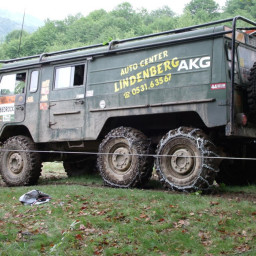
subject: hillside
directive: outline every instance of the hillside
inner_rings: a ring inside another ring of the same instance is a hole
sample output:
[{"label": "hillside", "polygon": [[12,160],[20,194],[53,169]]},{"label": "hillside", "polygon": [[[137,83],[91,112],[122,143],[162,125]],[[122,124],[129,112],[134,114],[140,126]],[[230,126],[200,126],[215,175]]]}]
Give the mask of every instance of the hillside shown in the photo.
[{"label": "hillside", "polygon": [[[22,24],[23,14],[21,13],[16,13],[1,9],[0,10],[0,25],[1,23],[0,30],[0,41],[3,41],[6,35],[12,31],[21,29]],[[42,21],[32,16],[28,15],[25,16],[24,28],[27,32],[31,32],[35,31],[38,27],[43,25]]]}]

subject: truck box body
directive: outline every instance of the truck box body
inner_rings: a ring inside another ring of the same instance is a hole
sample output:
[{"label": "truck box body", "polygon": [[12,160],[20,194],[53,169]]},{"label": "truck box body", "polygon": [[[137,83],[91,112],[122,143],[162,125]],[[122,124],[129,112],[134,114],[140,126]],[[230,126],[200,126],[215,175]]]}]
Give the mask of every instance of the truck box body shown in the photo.
[{"label": "truck box body", "polygon": [[[108,52],[108,46],[98,49],[87,50],[67,56],[47,57],[43,58],[40,64],[34,62],[27,64],[41,71],[39,89],[34,93],[27,92],[26,109],[29,114],[21,118],[19,112],[17,123],[23,122],[28,127],[36,117],[39,122],[39,130],[35,129],[30,132],[35,142],[47,142],[50,136],[51,141],[82,140],[96,140],[107,121],[110,117],[135,116],[141,116],[180,112],[196,112],[207,127],[213,127],[226,125],[228,119],[227,92],[230,81],[227,70],[227,57],[225,53],[225,37],[196,40],[192,42],[188,38],[213,33],[215,29],[211,28],[204,31],[191,32],[134,42],[123,43],[122,48],[117,44],[112,50],[119,50],[123,52],[104,54],[94,57],[94,53]],[[55,69],[68,67],[72,65],[85,65],[85,85],[81,86],[59,89],[54,89]],[[142,45],[158,44],[160,42],[168,42],[163,47],[144,47],[138,50],[122,50],[128,48],[140,47]],[[185,40],[181,43],[171,44],[172,40]],[[20,72],[32,72],[27,70],[22,70],[23,62]],[[225,27],[220,27],[218,31],[223,31]],[[75,103],[82,100],[83,104]],[[73,61],[67,61],[70,57]],[[40,109],[37,108],[40,101]],[[91,60],[87,59],[91,56]]]}]

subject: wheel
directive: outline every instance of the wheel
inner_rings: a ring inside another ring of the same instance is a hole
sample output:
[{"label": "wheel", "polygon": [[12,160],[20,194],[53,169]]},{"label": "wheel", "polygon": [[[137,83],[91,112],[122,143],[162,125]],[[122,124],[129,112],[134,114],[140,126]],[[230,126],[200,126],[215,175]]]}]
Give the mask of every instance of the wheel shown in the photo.
[{"label": "wheel", "polygon": [[34,185],[37,182],[41,172],[41,164],[40,157],[39,153],[35,152],[36,148],[34,142],[29,138],[25,136],[15,136],[10,138],[4,143],[0,156],[1,161],[0,162],[0,173],[5,183],[9,186]]},{"label": "wheel", "polygon": [[78,159],[71,161],[73,160],[67,160],[63,161],[63,166],[69,178],[70,177],[75,177],[80,176],[86,174],[90,174],[94,172],[95,171],[96,163],[96,155],[86,155],[82,158]]},{"label": "wheel", "polygon": [[215,176],[218,171],[217,167],[218,163],[215,159],[207,158],[212,156],[217,157],[215,146],[207,139],[205,134],[201,130],[184,127],[179,128],[168,132],[161,140],[157,148],[155,164],[156,170],[160,180],[164,186],[170,189],[182,191],[194,191],[208,188],[213,184]]},{"label": "wheel", "polygon": [[249,113],[249,120],[253,122],[256,122],[256,116],[255,118],[256,110],[256,61],[251,69],[250,74],[248,79],[249,81],[249,83],[247,87],[247,97]]},{"label": "wheel", "polygon": [[148,181],[152,174],[153,164],[153,158],[144,154],[151,154],[150,143],[144,134],[136,129],[124,127],[120,127],[111,131],[102,142],[99,147],[99,153],[97,161],[98,168],[103,179],[106,185],[114,187],[127,188],[140,186]]}]

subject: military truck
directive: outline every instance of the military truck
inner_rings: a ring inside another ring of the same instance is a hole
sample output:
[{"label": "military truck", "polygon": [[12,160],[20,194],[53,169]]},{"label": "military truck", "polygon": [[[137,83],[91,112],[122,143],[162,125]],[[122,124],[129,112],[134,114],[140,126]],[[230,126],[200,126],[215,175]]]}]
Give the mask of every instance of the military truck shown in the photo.
[{"label": "military truck", "polygon": [[162,184],[170,189],[192,191],[211,187],[215,179],[221,182],[232,181],[235,176],[244,177],[248,166],[227,160],[221,161],[223,156],[254,157],[254,141],[256,137],[256,38],[254,34],[256,24],[242,16],[204,24],[127,39],[110,41],[106,46],[102,44],[14,59],[1,61],[0,78],[0,138],[2,142],[0,168],[2,178],[8,186],[30,185],[36,183],[40,175],[42,162],[62,160],[68,175],[90,171],[97,162],[97,167],[105,183],[112,187],[130,188],[145,184],[151,176],[154,167]]}]

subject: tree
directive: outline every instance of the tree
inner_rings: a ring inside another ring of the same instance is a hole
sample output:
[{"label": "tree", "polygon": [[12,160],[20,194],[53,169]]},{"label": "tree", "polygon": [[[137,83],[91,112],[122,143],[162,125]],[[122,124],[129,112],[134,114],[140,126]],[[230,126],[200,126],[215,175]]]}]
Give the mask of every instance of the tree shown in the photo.
[{"label": "tree", "polygon": [[162,18],[163,16],[168,17],[174,17],[175,13],[170,9],[171,8],[167,6],[163,6],[163,7],[156,10],[154,10],[151,12],[151,16],[153,17]]},{"label": "tree", "polygon": [[208,18],[211,19],[217,16],[218,15],[219,5],[213,0],[192,0],[191,2],[186,5],[185,10],[189,11],[193,17],[194,16],[208,15]]},{"label": "tree", "polygon": [[18,39],[14,39],[9,42],[2,45],[3,59],[7,59],[10,58],[10,59],[19,57],[19,56],[24,54],[20,53],[19,52],[19,41]]},{"label": "tree", "polygon": [[132,5],[128,2],[124,2],[124,3],[118,5],[112,12],[112,14],[116,15],[116,16],[128,18],[134,15],[135,14],[135,10],[134,12]]},{"label": "tree", "polygon": [[6,41],[7,43],[11,41],[11,40],[20,39],[21,34],[22,32],[22,38],[23,38],[29,35],[29,33],[24,30],[23,31],[19,30],[14,30],[8,34],[5,39],[5,43]]},{"label": "tree", "polygon": [[224,13],[225,11],[226,16],[234,16],[239,15],[254,19],[256,18],[256,0],[227,0],[224,9]]}]

